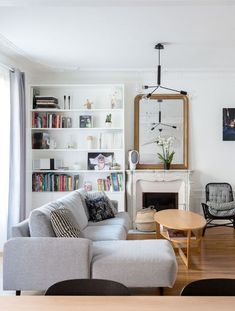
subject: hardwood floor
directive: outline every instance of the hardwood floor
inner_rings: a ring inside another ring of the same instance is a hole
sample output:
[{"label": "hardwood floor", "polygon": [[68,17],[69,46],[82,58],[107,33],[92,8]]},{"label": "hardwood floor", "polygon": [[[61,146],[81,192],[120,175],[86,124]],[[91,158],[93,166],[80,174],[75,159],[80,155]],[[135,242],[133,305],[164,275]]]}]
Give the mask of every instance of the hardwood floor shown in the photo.
[{"label": "hardwood floor", "polygon": [[[202,244],[201,255],[196,250],[192,249],[191,263],[192,263],[190,268],[188,270],[178,254],[176,254],[178,265],[178,272],[176,281],[174,287],[170,289],[164,289],[164,295],[179,295],[184,285],[194,280],[206,278],[221,277],[235,278],[235,231],[231,228],[221,227],[207,230]],[[159,291],[156,289],[149,290],[143,289],[133,289],[131,294],[146,295],[159,295]],[[15,292],[10,292],[2,291],[2,259],[0,255],[0,295],[13,295]],[[155,235],[137,234],[128,235],[128,239],[140,239],[155,238]],[[22,294],[30,294],[26,292]]]},{"label": "hardwood floor", "polygon": [[[202,243],[201,256],[196,249],[192,249],[191,264],[190,269],[187,269],[180,256],[176,253],[178,265],[178,272],[176,281],[174,287],[170,289],[164,289],[164,295],[179,295],[183,286],[194,280],[206,278],[217,278],[221,277],[235,278],[235,230],[231,228],[221,227],[213,228],[207,230]],[[146,235],[136,234],[136,237],[134,234],[128,237],[130,239],[147,239]],[[150,291],[149,294],[154,294],[159,295],[158,291]],[[151,235],[147,238],[155,238],[155,235]],[[140,290],[138,294],[142,294]]]}]

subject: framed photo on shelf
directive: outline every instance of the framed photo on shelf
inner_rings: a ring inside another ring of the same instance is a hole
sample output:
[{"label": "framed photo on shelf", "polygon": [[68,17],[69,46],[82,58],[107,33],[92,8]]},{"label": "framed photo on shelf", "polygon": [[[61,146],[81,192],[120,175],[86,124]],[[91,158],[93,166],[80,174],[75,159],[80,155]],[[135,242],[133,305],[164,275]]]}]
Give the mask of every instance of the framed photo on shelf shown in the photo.
[{"label": "framed photo on shelf", "polygon": [[79,127],[82,128],[92,128],[93,126],[93,116],[89,115],[80,115],[79,118]]},{"label": "framed photo on shelf", "polygon": [[114,153],[113,152],[107,153],[97,153],[89,152],[88,155],[88,170],[100,170],[98,171],[106,170],[110,170],[110,168],[111,168],[114,155]]}]

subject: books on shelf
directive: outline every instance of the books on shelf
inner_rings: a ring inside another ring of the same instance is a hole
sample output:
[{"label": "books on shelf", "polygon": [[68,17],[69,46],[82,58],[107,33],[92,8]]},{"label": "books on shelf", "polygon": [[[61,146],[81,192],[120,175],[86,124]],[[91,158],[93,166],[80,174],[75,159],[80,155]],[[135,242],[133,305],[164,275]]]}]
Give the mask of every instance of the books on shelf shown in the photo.
[{"label": "books on shelf", "polygon": [[119,172],[115,173],[112,172],[107,178],[98,178],[97,181],[97,187],[98,191],[123,191],[123,173]]},{"label": "books on shelf", "polygon": [[[167,236],[169,239],[178,238],[187,238],[187,231],[180,230],[174,229],[165,228],[165,231],[163,232],[166,232]],[[192,231],[191,233],[191,237],[194,238],[195,238],[195,236]]]},{"label": "books on shelf", "polygon": [[67,117],[57,113],[36,112],[35,112],[32,112],[32,128],[71,128],[72,126],[72,119],[71,117]]},{"label": "books on shelf", "polygon": [[57,191],[71,191],[75,190],[79,188],[79,175],[58,174],[54,173],[33,173],[32,178],[32,191],[35,192]]}]

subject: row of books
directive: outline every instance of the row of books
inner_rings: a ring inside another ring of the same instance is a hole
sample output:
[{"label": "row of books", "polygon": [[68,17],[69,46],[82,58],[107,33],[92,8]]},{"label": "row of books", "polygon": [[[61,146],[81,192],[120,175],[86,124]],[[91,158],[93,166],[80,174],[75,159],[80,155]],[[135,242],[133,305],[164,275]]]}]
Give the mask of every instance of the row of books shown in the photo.
[{"label": "row of books", "polygon": [[66,117],[59,114],[51,113],[46,113],[32,112],[32,128],[71,128],[72,126],[72,118],[70,117]]},{"label": "row of books", "polygon": [[113,172],[105,179],[100,179],[102,178],[97,179],[97,185],[98,191],[123,191],[123,173],[118,172],[118,173]]},{"label": "row of books", "polygon": [[67,174],[45,173],[33,173],[32,176],[32,191],[35,192],[56,191],[71,191],[75,190],[79,188],[79,175],[74,175],[72,176]]},{"label": "row of books", "polygon": [[49,108],[58,109],[60,108],[58,104],[58,98],[53,97],[49,96],[43,96],[36,95],[33,99],[33,107],[34,109],[41,108]]}]

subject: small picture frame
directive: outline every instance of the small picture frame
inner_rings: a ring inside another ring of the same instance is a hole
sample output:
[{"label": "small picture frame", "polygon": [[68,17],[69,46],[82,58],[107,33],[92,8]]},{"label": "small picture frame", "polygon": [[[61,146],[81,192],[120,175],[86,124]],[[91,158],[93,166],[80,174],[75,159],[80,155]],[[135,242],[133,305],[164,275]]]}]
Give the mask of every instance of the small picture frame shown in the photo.
[{"label": "small picture frame", "polygon": [[110,170],[112,166],[113,156],[114,158],[114,154],[113,152],[107,153],[97,153],[89,152],[88,155],[88,170],[96,170],[103,171]]},{"label": "small picture frame", "polygon": [[82,128],[92,128],[93,126],[93,116],[89,115],[80,115],[79,118],[79,127]]}]

